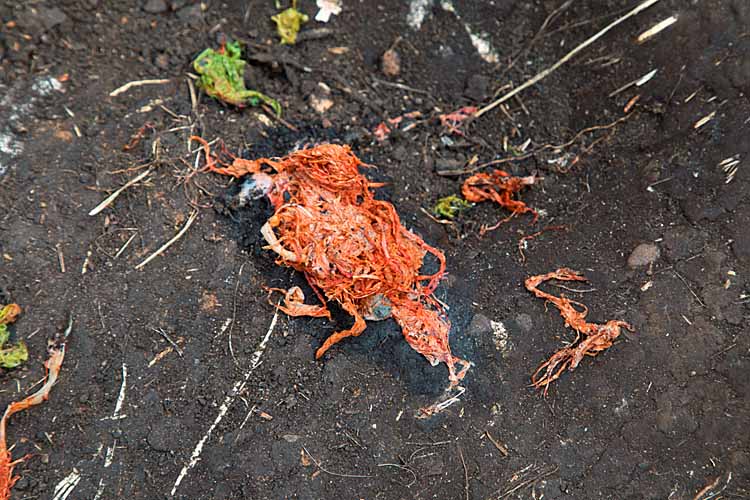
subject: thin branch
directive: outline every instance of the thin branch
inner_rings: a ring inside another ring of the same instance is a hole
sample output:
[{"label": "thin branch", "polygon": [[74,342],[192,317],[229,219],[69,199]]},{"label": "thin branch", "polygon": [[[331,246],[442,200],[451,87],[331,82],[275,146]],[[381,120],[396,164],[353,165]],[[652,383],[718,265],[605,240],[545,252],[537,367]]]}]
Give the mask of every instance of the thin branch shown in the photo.
[{"label": "thin branch", "polygon": [[541,81],[578,54],[603,36],[612,29],[626,20],[634,16],[658,2],[660,0],[646,0],[623,16],[615,20],[593,36],[582,43],[569,52],[565,56],[550,67],[544,70],[522,84],[476,112],[472,117],[477,118],[490,111],[517,94]]}]

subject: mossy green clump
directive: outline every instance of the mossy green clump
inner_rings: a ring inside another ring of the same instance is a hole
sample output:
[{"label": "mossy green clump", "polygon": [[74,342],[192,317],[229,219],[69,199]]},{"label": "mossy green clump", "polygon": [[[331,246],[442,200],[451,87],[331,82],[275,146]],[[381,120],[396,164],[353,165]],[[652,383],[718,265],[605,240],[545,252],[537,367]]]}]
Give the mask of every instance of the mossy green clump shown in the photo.
[{"label": "mossy green clump", "polygon": [[28,360],[28,351],[24,342],[20,341],[6,348],[5,344],[10,337],[10,333],[7,327],[8,324],[14,322],[21,310],[17,304],[10,304],[0,308],[0,367],[7,369],[15,368],[22,364]]},{"label": "mossy green clump", "polygon": [[240,107],[249,106],[257,106],[262,103],[269,105],[277,115],[281,117],[281,107],[278,101],[258,91],[246,89],[243,76],[246,63],[241,57],[241,50],[238,42],[225,43],[218,51],[207,47],[194,61],[192,66],[199,76],[198,84],[208,95],[226,103]]},{"label": "mossy green clump", "polygon": [[453,219],[460,212],[472,206],[471,204],[459,196],[455,195],[452,195],[440,198],[433,208],[433,212],[436,216],[447,219]]}]

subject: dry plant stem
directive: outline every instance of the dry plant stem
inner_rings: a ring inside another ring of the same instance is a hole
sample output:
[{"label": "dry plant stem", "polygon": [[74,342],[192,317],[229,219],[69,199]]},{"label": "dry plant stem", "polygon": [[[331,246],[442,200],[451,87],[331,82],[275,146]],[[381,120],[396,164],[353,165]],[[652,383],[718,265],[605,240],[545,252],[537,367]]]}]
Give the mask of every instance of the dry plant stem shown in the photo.
[{"label": "dry plant stem", "polygon": [[313,461],[320,471],[333,476],[351,478],[369,478],[373,476],[367,475],[349,474],[332,472],[324,468],[319,461],[314,458],[310,453],[305,446],[301,446],[307,456]]},{"label": "dry plant stem", "polygon": [[545,78],[607,33],[612,29],[629,18],[634,16],[658,2],[660,0],[646,0],[624,15],[608,25],[593,36],[577,46],[558,61],[550,67],[539,73],[527,81],[476,112],[474,118],[480,117],[524,90],[534,85]]},{"label": "dry plant stem", "polygon": [[506,446],[498,440],[493,437],[488,430],[484,433],[486,434],[488,438],[492,443],[504,457],[508,456],[509,452]]},{"label": "dry plant stem", "polygon": [[465,460],[463,454],[462,449],[459,447],[458,449],[464,472],[464,476],[465,486],[464,484],[465,498],[466,500],[470,500],[470,495],[469,480],[468,471]]},{"label": "dry plant stem", "polygon": [[561,268],[556,271],[528,278],[525,283],[526,288],[536,296],[552,303],[560,312],[565,321],[565,326],[573,329],[577,335],[576,339],[568,346],[558,351],[546,361],[541,364],[532,376],[532,385],[538,389],[542,389],[546,396],[550,384],[559,378],[566,371],[573,371],[585,356],[595,356],[612,346],[614,341],[620,334],[622,327],[632,331],[632,327],[626,322],[617,320],[611,320],[604,324],[589,323],[585,321],[589,309],[582,303],[565,298],[552,295],[539,289],[539,285],[549,280],[574,281],[583,282],[587,279],[575,271],[567,268]]},{"label": "dry plant stem", "polygon": [[140,181],[150,174],[152,170],[150,168],[143,172],[134,178],[130,180],[125,184],[110,195],[98,205],[88,213],[89,216],[95,216],[103,210],[108,206],[125,190],[136,183]]},{"label": "dry plant stem", "polygon": [[132,81],[110,92],[109,96],[114,97],[127,91],[132,88],[147,85],[161,84],[165,84],[170,83],[170,79],[150,79],[146,80]]},{"label": "dry plant stem", "polygon": [[488,167],[523,160],[534,156],[546,150],[561,150],[570,146],[580,139],[583,135],[594,131],[611,129],[630,118],[634,112],[631,112],[606,125],[596,125],[582,129],[578,132],[569,140],[560,144],[545,144],[527,153],[522,155],[498,159],[479,164],[467,169],[460,170],[444,171],[439,172],[438,175],[445,176],[455,176],[472,173]]},{"label": "dry plant stem", "polygon": [[546,29],[558,15],[568,8],[573,2],[573,0],[567,0],[548,15],[537,32],[528,44],[515,56],[511,62],[503,71],[500,76],[501,79],[509,70],[513,68],[518,61],[527,54],[532,47],[542,38]]},{"label": "dry plant stem", "polygon": [[225,398],[215,419],[204,435],[197,443],[191,455],[190,461],[182,468],[171,490],[169,496],[174,497],[181,483],[191,469],[195,467],[200,460],[200,456],[206,443],[210,438],[215,428],[219,425],[237,397],[245,388],[252,373],[260,366],[262,356],[265,351],[278,319],[278,310],[274,315],[267,331],[257,348],[252,354],[249,367],[244,373],[243,377],[237,380]]},{"label": "dry plant stem", "polygon": [[135,267],[135,269],[141,269],[146,265],[152,260],[161,254],[166,250],[173,244],[182,237],[192,224],[197,217],[199,211],[194,210],[189,217],[182,229],[171,239],[161,247],[155,252]]}]

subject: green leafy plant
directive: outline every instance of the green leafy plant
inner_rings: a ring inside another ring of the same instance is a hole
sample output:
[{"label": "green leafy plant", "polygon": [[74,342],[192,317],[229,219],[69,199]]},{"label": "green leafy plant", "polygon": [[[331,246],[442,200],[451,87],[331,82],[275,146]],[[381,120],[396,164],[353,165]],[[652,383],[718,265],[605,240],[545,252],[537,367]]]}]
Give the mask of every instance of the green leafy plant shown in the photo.
[{"label": "green leafy plant", "polygon": [[218,51],[207,47],[194,61],[192,66],[199,76],[198,84],[208,95],[223,102],[240,107],[249,106],[257,106],[264,102],[273,109],[277,116],[281,116],[281,106],[278,101],[258,91],[246,89],[243,76],[246,63],[241,57],[241,50],[238,42],[231,42],[222,45]]}]

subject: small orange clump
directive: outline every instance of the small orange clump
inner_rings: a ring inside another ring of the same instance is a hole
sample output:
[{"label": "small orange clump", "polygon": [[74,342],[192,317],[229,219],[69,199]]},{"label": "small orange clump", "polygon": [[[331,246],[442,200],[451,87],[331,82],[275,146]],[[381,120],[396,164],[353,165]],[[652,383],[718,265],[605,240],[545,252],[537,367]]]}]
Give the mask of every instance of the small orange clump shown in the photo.
[{"label": "small orange clump", "polygon": [[[552,303],[559,309],[561,315],[565,320],[565,326],[573,328],[577,334],[576,339],[568,346],[558,351],[540,366],[532,376],[532,385],[536,388],[543,389],[545,396],[551,383],[560,377],[565,370],[572,371],[578,366],[584,356],[595,356],[613,345],[614,340],[619,336],[622,327],[632,331],[632,327],[627,322],[616,320],[611,320],[604,324],[589,323],[584,320],[588,313],[588,309],[584,304],[562,297],[554,296],[538,289],[539,284],[554,279],[565,281],[587,281],[587,279],[575,271],[567,268],[561,268],[554,272],[530,277],[525,282],[525,287],[536,296]],[[577,305],[581,310],[575,309]]]},{"label": "small orange clump", "polygon": [[[471,364],[452,355],[449,344],[450,323],[442,306],[434,296],[434,291],[445,274],[446,264],[444,254],[404,227],[392,203],[375,199],[373,188],[381,185],[370,181],[358,171],[363,164],[347,146],[325,144],[294,152],[283,158],[250,160],[234,158],[229,163],[212,156],[207,143],[199,138],[193,138],[204,145],[208,170],[237,177],[251,174],[255,186],[262,188],[276,211],[260,230],[270,249],[278,255],[277,264],[293,268],[303,273],[320,302],[319,306],[306,304],[302,290],[296,286],[285,292],[281,310],[292,316],[331,317],[325,301],[336,302],[355,319],[353,326],[329,336],[315,354],[318,359],[332,346],[347,337],[361,335],[366,328],[366,320],[380,320],[392,317],[400,326],[407,342],[434,365],[444,361],[448,367],[451,386],[457,385]],[[426,254],[431,254],[440,265],[436,273],[428,275],[420,273]]]},{"label": "small orange clump", "polygon": [[474,174],[465,181],[462,187],[462,194],[467,201],[476,203],[488,200],[493,201],[512,212],[510,216],[502,220],[492,227],[485,228],[483,232],[494,230],[515,215],[531,212],[534,216],[533,223],[538,219],[538,213],[520,200],[513,199],[513,195],[519,192],[526,186],[534,184],[540,179],[534,175],[524,177],[512,176],[503,170],[494,170],[492,174],[484,173]]}]

